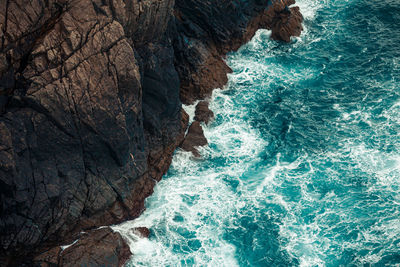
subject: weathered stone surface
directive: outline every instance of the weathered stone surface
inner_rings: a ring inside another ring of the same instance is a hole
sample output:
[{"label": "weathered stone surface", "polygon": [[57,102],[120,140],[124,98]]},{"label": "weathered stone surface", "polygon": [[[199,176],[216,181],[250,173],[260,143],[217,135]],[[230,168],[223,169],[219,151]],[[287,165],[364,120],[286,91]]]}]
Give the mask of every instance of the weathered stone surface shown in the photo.
[{"label": "weathered stone surface", "polygon": [[[55,252],[60,244],[73,240],[82,231],[116,223],[139,216],[144,209],[144,199],[151,194],[156,183],[168,169],[175,149],[183,142],[189,116],[181,109],[181,101],[188,103],[208,96],[213,88],[222,87],[227,81],[226,75],[230,70],[221,57],[250,39],[259,27],[272,28],[274,38],[286,40],[288,35],[299,33],[299,12],[292,8],[289,16],[285,10],[292,0],[283,0],[283,6],[276,4],[268,5],[268,1],[175,0],[31,0],[0,0],[0,212],[0,263],[30,266],[32,259],[45,251]],[[194,146],[207,144],[199,122],[193,123],[183,146],[196,153]],[[88,239],[84,246],[89,246],[95,239]],[[82,259],[93,259],[78,253]]]},{"label": "weathered stone surface", "polygon": [[49,267],[53,266],[68,267],[82,266],[93,267],[100,266],[119,267],[124,265],[131,255],[130,249],[119,233],[115,233],[109,227],[93,230],[87,233],[83,233],[80,238],[64,249],[60,247],[56,247],[37,256],[34,260],[34,264],[43,267]]},{"label": "weathered stone surface", "polygon": [[37,266],[44,267],[46,267],[59,266],[60,260],[60,255],[62,252],[62,248],[59,246],[58,246],[50,249],[35,257],[34,262],[33,264]]},{"label": "weathered stone surface", "polygon": [[303,29],[301,23],[303,20],[302,14],[300,12],[299,7],[293,7],[289,8],[287,7],[295,3],[295,0],[276,0],[272,6],[267,12],[269,19],[267,22],[268,26],[272,31],[271,38],[277,40],[281,40],[286,42],[290,42],[290,36],[300,36],[302,29]]},{"label": "weathered stone surface", "polygon": [[210,120],[214,118],[214,114],[209,108],[209,103],[206,101],[201,101],[196,105],[194,121],[195,120],[201,122],[205,122],[207,125],[210,121]]},{"label": "weathered stone surface", "polygon": [[[165,30],[172,15],[173,1],[130,1],[127,5],[122,1],[22,1],[2,1],[0,20],[2,24],[0,74],[2,102],[2,113],[0,117],[0,189],[2,206],[0,219],[1,237],[1,258],[21,259],[20,255],[26,255],[41,247],[55,245],[81,230],[119,222],[138,216],[144,207],[144,200],[151,192],[156,180],[160,178],[167,168],[174,149],[181,142],[186,126],[181,123],[181,103],[179,99],[179,78],[174,66],[172,46]],[[152,46],[140,47],[144,42],[155,42]],[[137,22],[158,27],[141,27]],[[156,117],[155,121],[149,116],[152,112]],[[158,154],[153,154],[152,149],[157,149]]]},{"label": "weathered stone surface", "polygon": [[[295,0],[278,0],[262,1],[258,0],[240,1],[229,1],[207,0],[202,1],[192,0],[176,0],[175,13],[177,28],[179,33],[174,43],[175,55],[175,65],[181,79],[181,88],[180,92],[182,103],[190,104],[199,99],[203,99],[209,96],[214,88],[221,88],[227,83],[227,74],[232,71],[226,64],[221,56],[225,56],[227,52],[236,50],[243,44],[251,39],[259,28],[272,29],[272,37],[277,40],[290,41],[290,34],[296,36],[300,34],[302,17],[297,7],[288,8],[288,6],[294,4]],[[285,10],[290,10],[290,15],[286,15]]]}]

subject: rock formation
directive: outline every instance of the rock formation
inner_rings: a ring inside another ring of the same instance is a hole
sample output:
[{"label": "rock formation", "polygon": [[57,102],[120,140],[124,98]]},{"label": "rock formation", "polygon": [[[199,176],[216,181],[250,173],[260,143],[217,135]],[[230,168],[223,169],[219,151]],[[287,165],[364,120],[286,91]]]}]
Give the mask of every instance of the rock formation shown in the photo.
[{"label": "rock formation", "polygon": [[200,155],[196,147],[203,146],[207,145],[208,144],[207,140],[204,135],[204,133],[202,127],[198,121],[194,121],[190,126],[188,130],[187,134],[181,146],[184,150],[192,152],[194,156],[199,157]]},{"label": "rock formation", "polygon": [[201,122],[205,122],[203,123],[207,124],[214,118],[214,114],[209,108],[209,103],[206,101],[201,101],[196,105],[194,121],[195,120]]},{"label": "rock formation", "polygon": [[294,7],[288,8],[288,6],[295,4],[295,0],[289,0],[281,1],[277,0],[267,12],[270,19],[266,21],[272,31],[271,37],[276,40],[281,40],[286,42],[290,42],[290,36],[300,36],[302,29],[303,29],[301,23],[303,19],[299,9],[299,7]]},{"label": "rock formation", "polygon": [[[258,0],[203,0],[30,0],[0,0],[1,45],[0,58],[0,259],[1,265],[32,265],[33,259],[39,260],[38,255],[51,255],[57,264],[64,265],[103,259],[92,242],[114,242],[114,248],[125,257],[127,252],[118,234],[107,231],[88,231],[104,225],[110,225],[137,217],[144,210],[144,199],[151,194],[155,184],[168,169],[174,151],[183,141],[189,118],[180,105],[207,97],[213,88],[220,87],[227,82],[226,73],[231,71],[222,58],[228,51],[234,50],[250,39],[258,28],[264,27],[273,29],[272,37],[288,41],[288,35],[299,35],[301,16],[297,9],[292,8],[287,11],[290,0],[277,3]],[[87,249],[74,251],[68,259],[60,260],[59,247],[80,237],[83,230],[89,233],[79,244]],[[111,265],[118,266],[123,261],[115,260]]]}]

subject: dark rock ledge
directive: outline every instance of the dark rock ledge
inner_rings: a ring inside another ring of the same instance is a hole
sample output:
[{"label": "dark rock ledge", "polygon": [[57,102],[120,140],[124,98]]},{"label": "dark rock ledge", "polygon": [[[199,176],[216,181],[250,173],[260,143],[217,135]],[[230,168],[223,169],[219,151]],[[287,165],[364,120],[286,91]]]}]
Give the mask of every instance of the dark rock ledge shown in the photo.
[{"label": "dark rock ledge", "polygon": [[89,232],[81,234],[81,236],[69,246],[63,247],[55,247],[37,256],[34,260],[37,265],[42,266],[68,266],[72,267],[77,266],[93,267],[100,266],[123,266],[131,255],[130,249],[126,243],[118,233],[112,231],[110,227],[103,227],[105,228],[96,229]]},{"label": "dark rock ledge", "polygon": [[[175,149],[181,144],[185,144],[184,135],[188,126],[188,116],[182,109],[181,103],[189,104],[196,100],[208,98],[212,89],[220,87],[227,82],[227,73],[231,71],[222,58],[228,52],[237,49],[251,38],[259,27],[272,29],[272,38],[289,41],[291,36],[300,34],[302,17],[297,8],[287,8],[295,1],[287,0],[227,0],[45,0],[0,0],[0,242],[0,265],[31,266],[120,266],[129,256],[129,250],[119,234],[107,228],[95,229],[135,218],[144,210],[144,199],[151,194],[156,183],[168,169]],[[189,132],[201,133],[199,121],[207,122],[199,116]],[[60,245],[70,244],[79,238],[76,244],[61,251]],[[199,136],[200,144],[207,143]]]}]

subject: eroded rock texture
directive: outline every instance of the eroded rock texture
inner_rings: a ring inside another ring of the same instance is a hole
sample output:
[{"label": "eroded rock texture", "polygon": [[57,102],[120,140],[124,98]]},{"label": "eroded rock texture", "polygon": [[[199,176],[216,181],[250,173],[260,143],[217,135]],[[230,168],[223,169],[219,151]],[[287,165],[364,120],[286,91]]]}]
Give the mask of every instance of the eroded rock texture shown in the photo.
[{"label": "eroded rock texture", "polygon": [[[273,37],[287,41],[286,36],[298,34],[301,17],[297,11],[291,12],[285,9],[290,0],[280,4],[257,0],[242,1],[238,0],[47,0],[0,0],[0,201],[0,265],[30,263],[35,255],[57,250],[58,246],[75,240],[81,231],[115,223],[138,216],[144,210],[144,200],[169,167],[173,151],[183,142],[189,116],[182,110],[181,101],[188,103],[208,96],[213,88],[220,87],[227,82],[226,74],[230,70],[221,57],[250,39],[258,27],[270,28],[283,34],[273,33]],[[87,253],[96,246],[87,245]],[[95,242],[96,237],[85,239]]]},{"label": "eroded rock texture", "polygon": [[225,56],[227,52],[236,50],[242,45],[251,39],[259,28],[272,29],[272,38],[288,42],[290,41],[290,36],[300,36],[302,17],[297,6],[291,8],[287,6],[294,4],[296,0],[266,0],[232,1],[210,0],[206,1],[188,0],[176,0],[175,9],[176,20],[179,34],[174,43],[176,60],[175,64],[181,78],[181,99],[183,103],[189,104],[198,99],[203,99],[210,95],[214,88],[222,88],[227,82],[226,73],[231,72],[221,56]]},{"label": "eroded rock texture", "polygon": [[275,0],[271,6],[266,13],[268,18],[265,21],[266,27],[272,30],[272,34],[271,37],[276,40],[281,40],[286,42],[290,42],[290,36],[300,36],[301,32],[303,29],[301,23],[303,18],[298,7],[295,6],[290,8],[288,6],[295,4],[295,0]]},{"label": "eroded rock texture", "polygon": [[118,233],[113,232],[109,227],[93,230],[88,233],[82,233],[79,239],[75,241],[68,246],[62,248],[60,247],[56,247],[35,257],[35,263],[39,266],[43,267],[60,266],[70,267],[81,266],[89,267],[104,266],[116,266],[121,267],[128,260],[131,255],[129,247]]},{"label": "eroded rock texture", "polygon": [[1,18],[3,30],[1,56],[2,97],[6,99],[0,119],[0,138],[1,242],[2,249],[11,253],[24,254],[37,248],[38,244],[53,245],[81,230],[114,223],[138,216],[143,208],[143,199],[151,193],[155,182],[168,167],[171,154],[182,138],[186,126],[181,124],[181,103],[179,99],[179,78],[174,66],[172,45],[166,29],[171,18],[174,1],[104,1],[2,1]]}]

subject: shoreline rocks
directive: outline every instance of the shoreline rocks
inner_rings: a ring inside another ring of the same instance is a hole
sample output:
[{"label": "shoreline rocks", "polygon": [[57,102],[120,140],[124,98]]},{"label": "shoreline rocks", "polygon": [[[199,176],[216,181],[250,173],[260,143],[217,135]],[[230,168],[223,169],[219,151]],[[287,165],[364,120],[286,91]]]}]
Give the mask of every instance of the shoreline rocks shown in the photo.
[{"label": "shoreline rocks", "polygon": [[286,42],[290,42],[290,37],[293,36],[299,37],[303,29],[301,24],[303,20],[302,14],[300,12],[299,7],[295,7],[287,8],[291,5],[295,4],[295,0],[283,0],[279,2],[278,0],[279,3],[275,4],[270,10],[272,20],[270,23],[270,27],[272,31],[271,38],[277,40],[285,41]]},{"label": "shoreline rocks", "polygon": [[195,111],[194,121],[192,123],[189,127],[186,135],[183,142],[180,147],[186,151],[190,151],[196,157],[200,157],[200,154],[196,147],[205,146],[209,143],[208,142],[204,134],[203,127],[202,129],[201,123],[209,124],[210,121],[214,118],[214,114],[209,108],[209,103],[203,100],[199,102],[196,106]]},{"label": "shoreline rocks", "polygon": [[209,103],[206,101],[200,101],[196,106],[194,120],[201,122],[204,122],[205,124],[209,124],[209,123],[214,117],[214,113],[209,108]]},{"label": "shoreline rocks", "polygon": [[67,267],[82,266],[112,266],[121,267],[132,255],[128,246],[119,233],[114,232],[110,227],[103,227],[105,228],[96,229],[83,234],[78,239],[68,246],[62,247],[55,247],[37,256],[34,260],[36,264],[42,267],[61,266]]},{"label": "shoreline rocks", "polygon": [[191,151],[195,157],[199,157],[200,155],[196,147],[200,146],[204,146],[208,144],[208,142],[204,135],[204,133],[202,127],[198,121],[194,121],[190,126],[187,133],[185,138],[181,146],[182,149],[186,151]]},{"label": "shoreline rocks", "polygon": [[[237,49],[251,38],[259,27],[272,29],[274,38],[280,38],[287,42],[289,34],[298,34],[300,17],[292,7],[290,15],[281,10],[294,1],[282,1],[286,6],[268,5],[268,1],[154,0],[111,1],[91,0],[68,0],[30,1],[16,0],[6,2],[0,13],[1,29],[0,58],[0,197],[2,204],[0,211],[0,265],[32,266],[35,258],[47,251],[57,254],[59,245],[72,240],[82,232],[136,218],[144,211],[144,199],[151,194],[155,185],[168,170],[174,150],[182,143],[193,151],[196,144],[207,144],[200,122],[192,124],[184,141],[189,118],[182,108],[182,103],[188,104],[211,95],[212,89],[225,85],[230,69],[223,60],[227,52]],[[102,235],[114,247],[124,251],[117,233]],[[99,240],[97,235],[86,239],[82,246],[91,247]],[[89,264],[87,255],[79,254],[82,260]]]},{"label": "shoreline rocks", "polygon": [[137,227],[132,230],[140,235],[138,236],[140,236],[144,238],[148,238],[150,235],[150,230],[146,227]]}]

